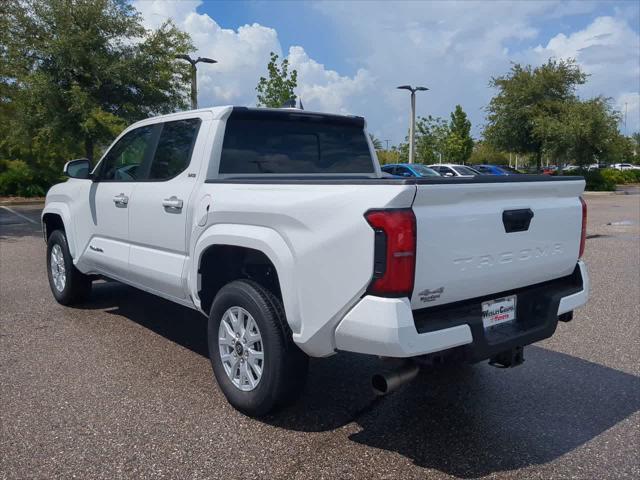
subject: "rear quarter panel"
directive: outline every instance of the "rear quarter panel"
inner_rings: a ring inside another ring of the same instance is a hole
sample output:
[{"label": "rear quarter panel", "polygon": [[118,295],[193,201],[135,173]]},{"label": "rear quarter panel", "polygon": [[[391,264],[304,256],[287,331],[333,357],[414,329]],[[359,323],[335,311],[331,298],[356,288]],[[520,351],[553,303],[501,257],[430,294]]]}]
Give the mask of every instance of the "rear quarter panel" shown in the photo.
[{"label": "rear quarter panel", "polygon": [[[277,269],[288,321],[293,331],[294,340],[303,350],[314,356],[324,356],[333,353],[335,346],[333,330],[344,314],[363,294],[371,279],[373,266],[373,231],[364,218],[364,213],[370,208],[409,207],[415,195],[415,186],[379,184],[249,184],[220,182],[204,184],[198,198],[210,195],[211,205],[206,226],[196,228],[192,252],[202,252],[207,245],[241,243],[243,234],[248,242],[264,241],[271,247],[265,252]],[[277,253],[281,248],[268,231],[280,238],[288,253]],[[192,281],[192,295],[197,295],[197,291]],[[237,240],[229,237],[231,231]]]}]

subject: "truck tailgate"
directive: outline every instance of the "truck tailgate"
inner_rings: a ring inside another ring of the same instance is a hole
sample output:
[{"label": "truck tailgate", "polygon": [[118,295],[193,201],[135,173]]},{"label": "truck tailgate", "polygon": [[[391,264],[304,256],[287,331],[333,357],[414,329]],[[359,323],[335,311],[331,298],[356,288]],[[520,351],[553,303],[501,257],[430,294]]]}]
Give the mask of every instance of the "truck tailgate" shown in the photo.
[{"label": "truck tailgate", "polygon": [[417,227],[416,267],[414,288],[411,303],[413,310],[502,292],[570,275],[574,269],[578,259],[582,221],[580,196],[585,185],[583,180],[559,181],[523,181],[520,177],[517,182],[488,183],[484,178],[482,182],[418,184],[413,206]]}]

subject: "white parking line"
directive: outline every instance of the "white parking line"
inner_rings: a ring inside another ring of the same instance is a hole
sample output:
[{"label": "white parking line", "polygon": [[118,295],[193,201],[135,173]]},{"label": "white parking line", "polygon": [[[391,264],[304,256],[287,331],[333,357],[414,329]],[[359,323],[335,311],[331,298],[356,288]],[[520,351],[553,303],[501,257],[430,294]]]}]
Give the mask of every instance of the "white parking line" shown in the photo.
[{"label": "white parking line", "polygon": [[38,224],[40,223],[36,221],[20,213],[19,213],[12,209],[6,206],[0,206],[0,208],[1,208],[25,220],[33,224]]}]

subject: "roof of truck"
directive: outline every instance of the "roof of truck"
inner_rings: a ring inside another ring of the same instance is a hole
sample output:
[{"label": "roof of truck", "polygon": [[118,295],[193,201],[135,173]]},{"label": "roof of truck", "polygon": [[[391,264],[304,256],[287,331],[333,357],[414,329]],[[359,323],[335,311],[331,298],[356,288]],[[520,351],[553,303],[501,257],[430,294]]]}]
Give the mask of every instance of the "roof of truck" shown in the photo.
[{"label": "roof of truck", "polygon": [[176,117],[182,117],[186,114],[201,113],[211,113],[214,119],[220,119],[225,117],[232,111],[241,112],[271,115],[275,115],[298,114],[308,116],[318,116],[332,118],[356,119],[363,122],[363,117],[351,115],[346,115],[323,112],[318,112],[306,110],[302,110],[298,108],[276,108],[256,107],[236,106],[228,105],[226,106],[219,106],[202,108],[198,109],[181,111],[173,113],[151,117],[155,120],[160,119],[166,119]]}]

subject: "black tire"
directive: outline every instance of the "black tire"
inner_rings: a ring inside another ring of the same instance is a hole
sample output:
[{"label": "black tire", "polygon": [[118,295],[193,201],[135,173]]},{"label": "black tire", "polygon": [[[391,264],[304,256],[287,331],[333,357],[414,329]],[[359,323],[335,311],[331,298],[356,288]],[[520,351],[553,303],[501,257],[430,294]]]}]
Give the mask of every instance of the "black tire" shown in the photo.
[{"label": "black tire", "polygon": [[[294,344],[281,301],[271,292],[256,282],[248,280],[236,280],[223,287],[216,296],[213,302],[208,321],[208,336],[209,354],[216,380],[229,403],[244,414],[255,417],[264,415],[293,401],[301,392],[305,382],[308,366],[308,357]],[[241,307],[253,316],[262,337],[264,360],[262,375],[256,387],[249,391],[243,391],[235,386],[225,371],[220,354],[218,339],[219,326],[225,311],[234,306]]]},{"label": "black tire", "polygon": [[[47,244],[47,270],[50,288],[54,297],[59,304],[66,305],[71,305],[81,303],[85,301],[90,297],[92,282],[90,277],[77,270],[73,263],[69,250],[66,237],[64,232],[60,230],[55,230],[50,234]],[[52,251],[57,244],[60,248],[63,256],[66,279],[64,286],[61,290],[56,286],[52,274],[51,257]]]}]

